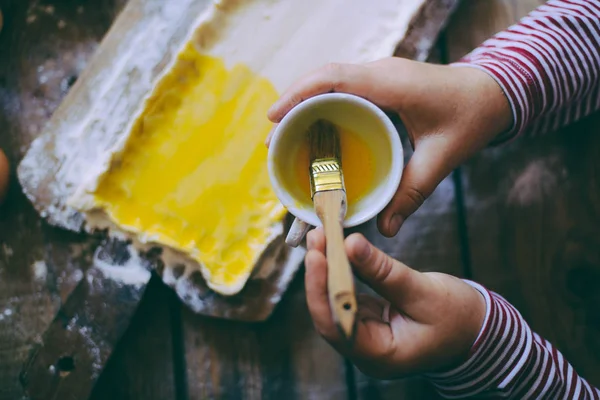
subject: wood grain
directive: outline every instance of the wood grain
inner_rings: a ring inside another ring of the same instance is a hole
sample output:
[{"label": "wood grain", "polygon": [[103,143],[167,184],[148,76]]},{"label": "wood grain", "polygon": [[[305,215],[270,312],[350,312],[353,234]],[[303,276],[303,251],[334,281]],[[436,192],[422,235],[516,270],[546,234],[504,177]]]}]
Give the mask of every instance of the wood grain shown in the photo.
[{"label": "wood grain", "polygon": [[[127,328],[140,302],[150,278],[150,272],[137,264],[133,267],[125,266],[117,267],[119,272],[127,274],[138,273],[139,278],[135,284],[127,283],[110,276],[116,272],[94,266],[87,270],[84,277],[61,307],[39,341],[32,347],[31,355],[26,361],[20,376],[20,382],[29,398],[34,399],[77,398],[87,398],[113,350]],[[130,258],[129,253],[117,250],[109,243],[105,243],[98,254],[108,257],[115,255],[125,262]]]},{"label": "wood grain", "polygon": [[[85,1],[65,0],[40,1],[6,0],[0,2],[5,24],[0,34],[0,146],[8,155],[12,168],[11,185],[7,203],[0,208],[0,316],[0,399],[11,400],[23,396],[19,373],[32,345],[39,342],[41,336],[91,264],[91,255],[99,240],[50,227],[43,222],[23,195],[15,177],[15,168],[32,139],[36,136],[83,69],[88,59],[124,2],[120,0]],[[163,346],[155,359],[158,363],[139,363],[136,359],[140,348],[150,348],[156,345],[156,338],[134,330],[115,354],[115,359],[135,360],[136,365],[120,371],[120,376],[112,381],[113,388],[125,381],[142,381],[144,377],[161,375],[169,383],[169,376],[162,371],[172,368],[170,346]],[[144,398],[163,398],[164,391],[155,391],[156,397],[148,389]],[[167,342],[171,339],[163,330],[157,329]],[[164,315],[157,306],[156,319]],[[138,347],[128,350],[133,341]],[[113,367],[108,370],[109,381]]]},{"label": "wood grain", "polygon": [[[521,138],[508,145],[487,150],[472,159],[463,170],[468,228],[474,279],[503,295],[519,309],[534,330],[557,346],[578,371],[596,385],[600,384],[600,325],[598,315],[600,279],[599,222],[600,199],[599,184],[600,116],[596,115],[558,132],[549,132],[538,138]],[[448,31],[448,48],[452,59],[458,58],[489,36],[515,22],[529,11],[544,2],[537,0],[489,1],[470,1],[457,11],[464,17],[450,24]]]},{"label": "wood grain", "polygon": [[[74,29],[82,43],[100,33],[111,17],[105,12],[97,13],[95,23],[83,24],[78,28],[64,26],[64,31],[57,27],[59,22],[78,15],[74,7],[55,7],[50,4],[31,1],[1,1],[0,6],[5,21],[0,37],[0,146],[7,153],[11,166],[11,184],[7,201],[0,210],[0,308],[2,315],[0,322],[0,399],[20,398],[22,391],[18,379],[19,372],[31,345],[38,340],[61,304],[83,275],[82,270],[89,256],[90,239],[51,228],[44,224],[23,196],[15,178],[15,167],[26,147],[55,107],[63,92],[82,67],[79,63],[89,49],[87,45],[77,46],[69,44]],[[102,1],[106,9],[109,3]],[[65,45],[71,49],[64,52]]]},{"label": "wood grain", "polygon": [[114,351],[97,383],[91,395],[89,400],[122,399],[178,399],[175,372],[173,365],[173,338],[171,328],[171,307],[178,302],[172,290],[165,286],[157,275],[153,277],[149,285],[129,328]]},{"label": "wood grain", "polygon": [[298,276],[270,318],[265,322],[250,324],[209,318],[196,315],[185,309],[183,315],[186,349],[188,391],[190,399],[222,398],[273,399],[348,399],[343,359],[315,333],[306,305],[302,276]]}]

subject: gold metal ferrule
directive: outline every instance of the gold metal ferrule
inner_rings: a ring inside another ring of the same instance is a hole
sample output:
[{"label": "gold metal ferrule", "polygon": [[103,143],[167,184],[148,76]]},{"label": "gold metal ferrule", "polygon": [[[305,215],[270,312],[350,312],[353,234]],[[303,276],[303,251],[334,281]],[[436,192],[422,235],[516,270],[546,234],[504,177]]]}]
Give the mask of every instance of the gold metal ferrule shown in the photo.
[{"label": "gold metal ferrule", "polygon": [[315,193],[330,190],[345,190],[343,174],[339,161],[335,158],[328,158],[324,159],[319,159],[312,162],[310,169],[311,198],[313,198]]}]

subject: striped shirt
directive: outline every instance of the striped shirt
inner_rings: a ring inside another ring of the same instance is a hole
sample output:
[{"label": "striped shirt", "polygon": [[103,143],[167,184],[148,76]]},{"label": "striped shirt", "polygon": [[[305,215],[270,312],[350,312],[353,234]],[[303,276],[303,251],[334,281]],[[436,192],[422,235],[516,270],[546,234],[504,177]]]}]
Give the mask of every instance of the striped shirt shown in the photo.
[{"label": "striped shirt", "polygon": [[481,398],[529,399],[569,399],[600,399],[600,391],[581,378],[558,350],[547,341],[533,332],[517,310],[501,296],[474,282],[466,281],[482,293],[487,309],[483,325],[466,362],[450,371],[427,375],[444,398],[466,398],[474,396]]},{"label": "striped shirt", "polygon": [[[501,87],[512,109],[513,126],[495,140],[494,144],[506,142],[524,133],[533,134],[555,130],[574,122],[600,109],[600,0],[551,0],[532,12],[515,25],[497,34],[453,65],[475,67],[490,74]],[[448,398],[482,397],[524,399],[600,399],[600,391],[581,378],[560,352],[547,341],[532,331],[517,310],[502,297],[473,282],[466,281],[482,293],[486,301],[487,311],[483,326],[466,362],[451,371],[428,375],[442,396]]]},{"label": "striped shirt", "polygon": [[551,0],[530,13],[516,24],[490,38],[473,51],[452,65],[478,68],[492,76],[501,87],[511,106],[513,118],[513,127],[498,137],[494,144],[508,141],[523,133],[535,134],[555,130],[574,122],[600,109],[600,0]]}]

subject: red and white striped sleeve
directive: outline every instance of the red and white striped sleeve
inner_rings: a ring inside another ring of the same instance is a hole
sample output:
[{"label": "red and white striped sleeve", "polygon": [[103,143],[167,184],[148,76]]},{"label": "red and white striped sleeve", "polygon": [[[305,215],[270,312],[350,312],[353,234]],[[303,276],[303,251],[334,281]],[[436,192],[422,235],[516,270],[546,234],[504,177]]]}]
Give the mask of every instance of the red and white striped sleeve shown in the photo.
[{"label": "red and white striped sleeve", "polygon": [[501,87],[512,108],[513,125],[510,130],[501,134],[493,143],[505,142],[525,132],[531,134],[552,131],[578,120],[600,109],[600,0],[551,0],[530,13],[516,24],[488,39],[480,46],[457,62],[450,65],[473,67],[483,70],[492,76]]},{"label": "red and white striped sleeve", "polygon": [[517,310],[501,296],[472,281],[464,280],[483,294],[487,309],[483,325],[466,362],[450,371],[426,375],[436,387],[442,397],[451,399],[478,396],[478,398],[535,399],[563,399],[567,400],[584,399],[600,399],[600,391],[578,375],[561,353],[547,341],[533,332]]}]

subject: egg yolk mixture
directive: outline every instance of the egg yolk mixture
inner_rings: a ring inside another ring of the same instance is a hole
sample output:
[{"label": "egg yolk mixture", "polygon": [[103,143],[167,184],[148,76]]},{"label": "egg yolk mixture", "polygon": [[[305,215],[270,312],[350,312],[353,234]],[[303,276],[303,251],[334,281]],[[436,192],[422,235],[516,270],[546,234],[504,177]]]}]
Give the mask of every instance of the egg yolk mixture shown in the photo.
[{"label": "egg yolk mixture", "polygon": [[[337,126],[340,139],[342,168],[349,212],[352,211],[351,207],[374,185],[375,181],[374,164],[374,154],[367,142],[353,131],[343,127]],[[310,169],[309,144],[307,139],[296,153],[294,163],[296,181],[302,192],[306,196],[305,200],[312,203],[310,189]],[[343,161],[348,159],[348,163]]]},{"label": "egg yolk mixture", "polygon": [[123,152],[114,158],[108,171],[101,176],[94,194],[96,204],[117,224],[126,230],[152,237],[155,241],[185,252],[210,271],[209,282],[221,292],[235,292],[240,290],[266,245],[273,227],[286,213],[271,188],[267,170],[267,150],[263,142],[272,127],[265,114],[278,97],[277,91],[269,81],[256,75],[244,65],[236,65],[229,70],[220,59],[200,54],[190,44],[180,55],[169,73],[160,81],[135,124]]}]

